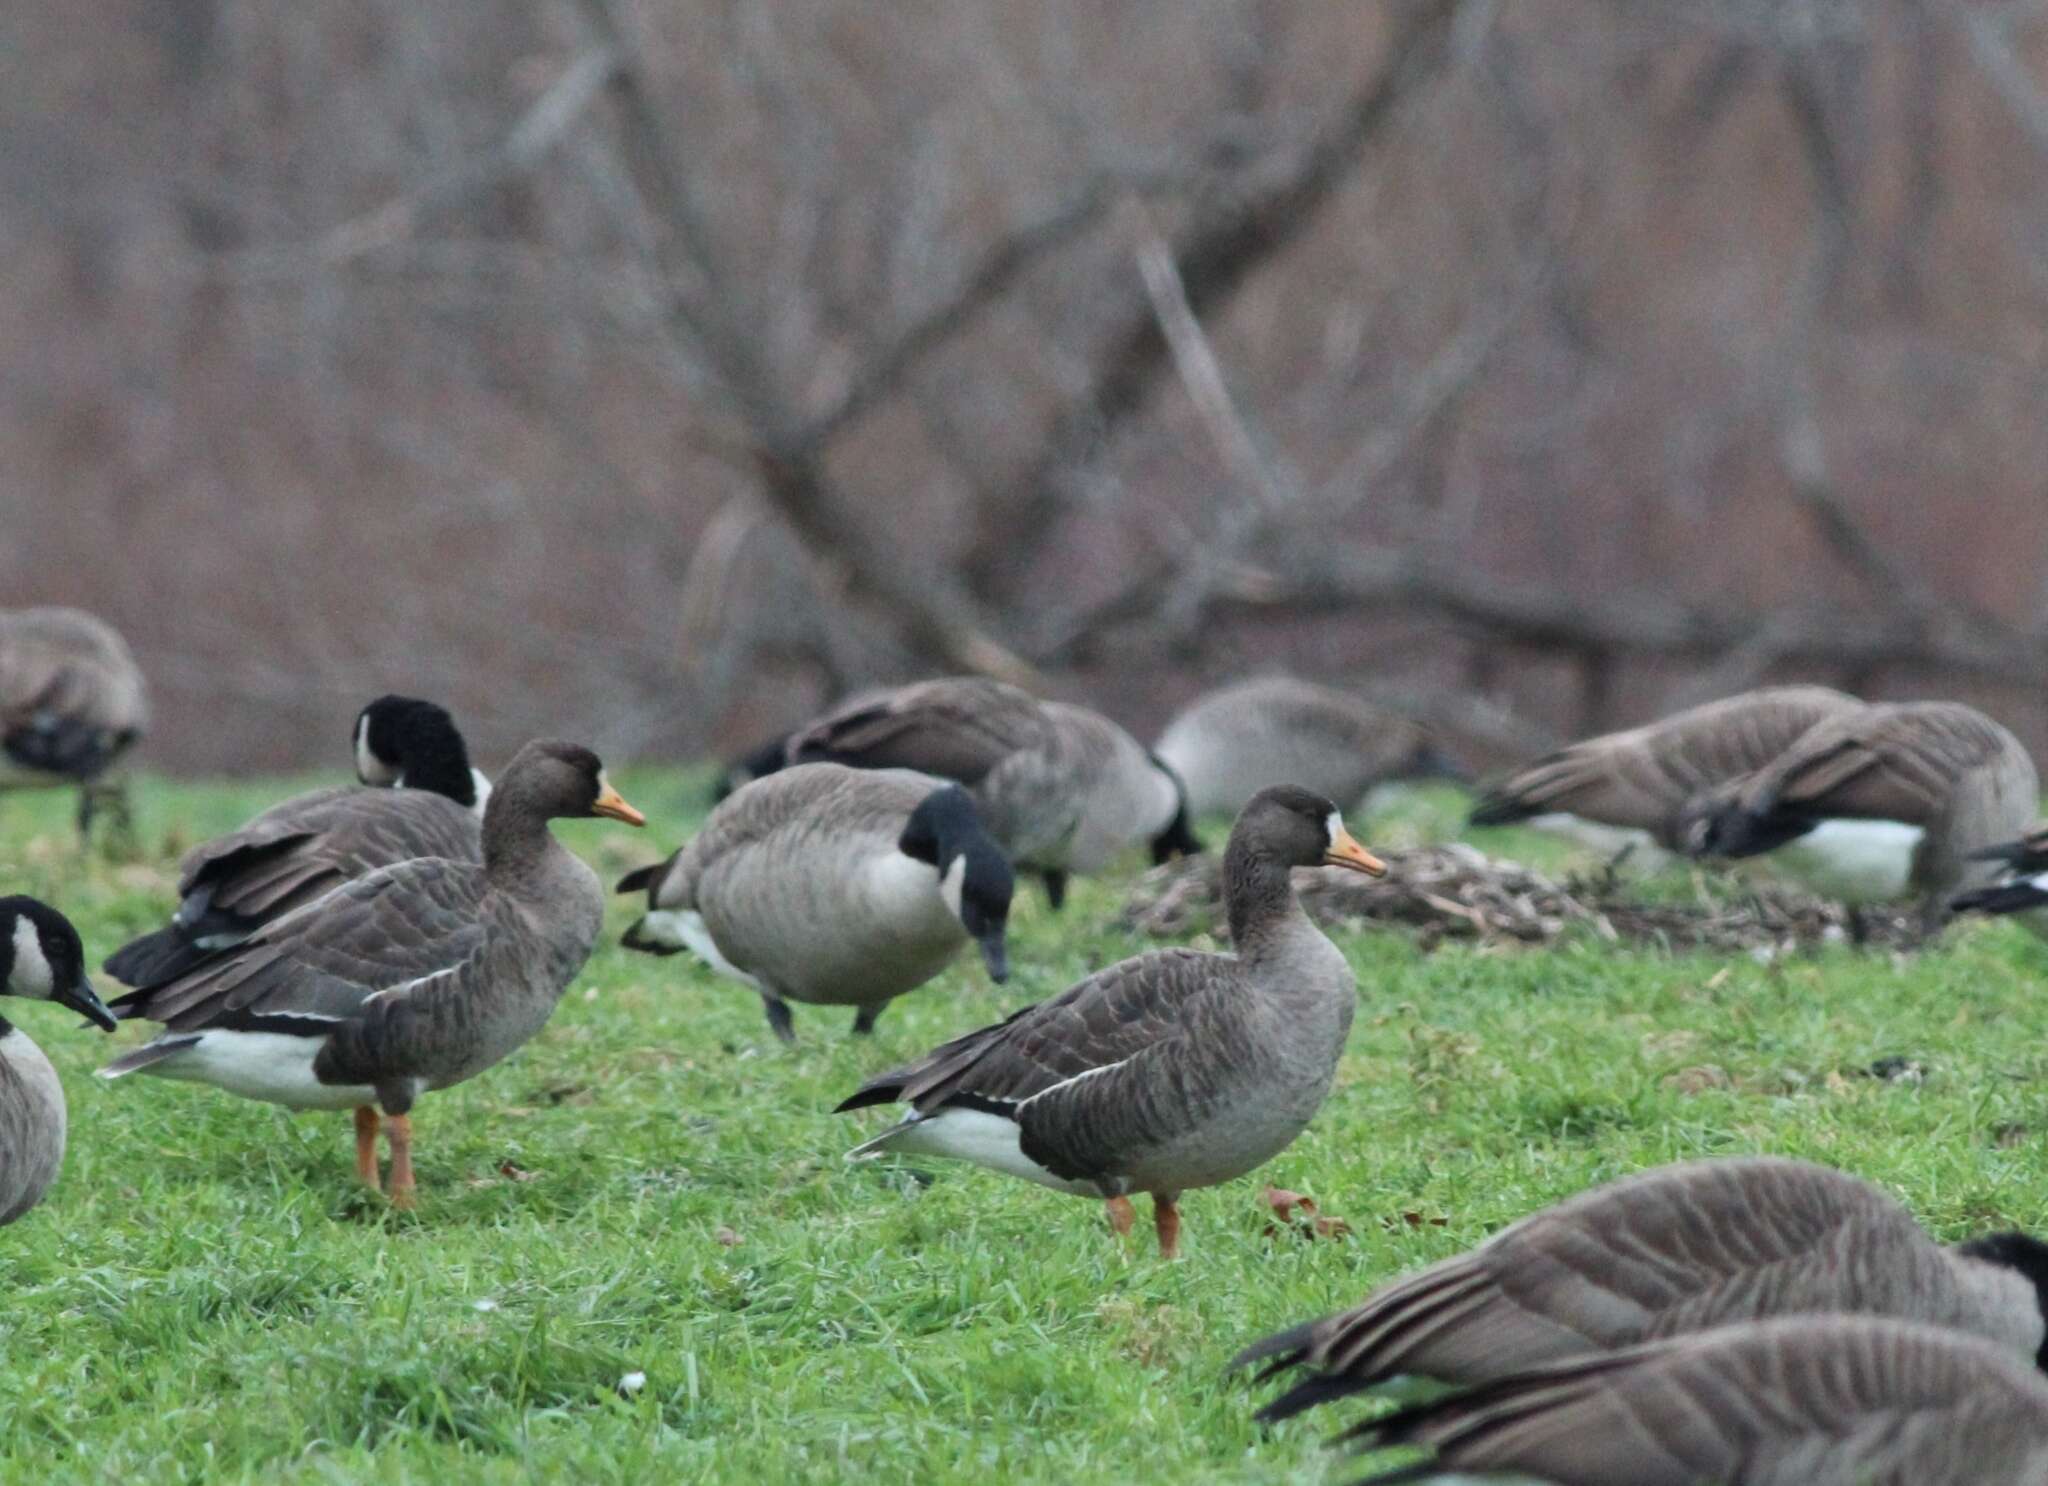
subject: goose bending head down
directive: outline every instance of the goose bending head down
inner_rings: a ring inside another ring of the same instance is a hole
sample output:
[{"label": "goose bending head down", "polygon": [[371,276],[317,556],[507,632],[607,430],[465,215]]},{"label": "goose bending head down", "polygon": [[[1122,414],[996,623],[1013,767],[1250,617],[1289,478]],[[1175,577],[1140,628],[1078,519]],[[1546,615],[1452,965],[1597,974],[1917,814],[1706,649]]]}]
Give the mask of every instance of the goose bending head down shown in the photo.
[{"label": "goose bending head down", "polygon": [[[0,1226],[18,1219],[41,1199],[61,1165],[67,1130],[66,1105],[57,1076],[44,1054],[29,1037],[0,1016]],[[0,990],[12,997],[53,1002],[84,1015],[109,1031],[116,1025],[112,1012],[103,1004],[86,977],[83,947],[75,929],[62,913],[31,897],[0,897]]]},{"label": "goose bending head down", "polygon": [[295,1108],[356,1110],[358,1173],[373,1187],[378,1181],[375,1146],[381,1106],[391,1151],[391,1199],[408,1206],[414,1198],[409,1111],[420,1093],[465,1081],[505,1058],[539,1031],[592,950],[602,922],[603,892],[592,870],[556,842],[547,824],[557,818],[606,817],[637,826],[645,819],[608,784],[597,756],[574,744],[544,740],[526,744],[505,770],[485,812],[481,863],[429,857],[404,861],[353,880],[164,984],[119,999],[116,1013],[160,1022],[164,1034],[100,1070],[109,1079],[137,1072],[213,1084],[234,1093]]},{"label": "goose bending head down", "polygon": [[971,939],[997,984],[1007,979],[1005,932],[1015,881],[1009,863],[983,827],[972,800],[962,788],[907,770],[859,770],[830,763],[805,763],[746,784],[718,806],[694,839],[666,862],[628,874],[619,891],[647,891],[648,911],[624,936],[625,947],[661,955],[690,949],[712,969],[759,991],[771,1029],[786,1042],[794,1038],[789,1002],[857,1007],[853,1031],[865,1035],[890,1001],[935,977]]},{"label": "goose bending head down", "polygon": [[353,735],[357,779],[366,786],[426,790],[442,795],[474,810],[480,819],[492,788],[487,778],[471,764],[465,740],[447,709],[425,700],[387,694],[366,705],[358,716]]},{"label": "goose bending head down", "polygon": [[869,1081],[838,1107],[843,1111],[898,1101],[912,1107],[907,1118],[849,1153],[856,1158],[887,1151],[956,1157],[1071,1194],[1107,1200],[1113,1227],[1129,1228],[1131,1194],[1151,1194],[1162,1255],[1177,1252],[1180,1193],[1244,1175],[1280,1152],[1304,1130],[1330,1089],[1355,1008],[1356,984],[1345,958],[1303,912],[1290,884],[1291,868],[1329,864],[1380,876],[1386,867],[1350,837],[1331,801],[1295,786],[1262,790],[1239,815],[1225,853],[1224,884],[1234,955],[1171,949],[1143,953],[1088,977],[1059,996],[941,1046],[923,1059]]}]

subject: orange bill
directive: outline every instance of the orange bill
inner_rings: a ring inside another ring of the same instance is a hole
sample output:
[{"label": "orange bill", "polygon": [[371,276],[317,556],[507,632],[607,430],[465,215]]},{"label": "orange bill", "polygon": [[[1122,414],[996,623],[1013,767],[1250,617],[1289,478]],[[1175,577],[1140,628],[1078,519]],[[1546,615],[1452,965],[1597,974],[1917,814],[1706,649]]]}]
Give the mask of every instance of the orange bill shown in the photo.
[{"label": "orange bill", "polygon": [[1385,863],[1370,852],[1339,825],[1335,832],[1335,840],[1325,853],[1324,860],[1326,864],[1351,869],[1375,877],[1385,876],[1388,870]]},{"label": "orange bill", "polygon": [[601,781],[600,793],[592,808],[592,815],[615,819],[636,827],[644,826],[646,822],[644,815],[630,804],[607,782]]}]

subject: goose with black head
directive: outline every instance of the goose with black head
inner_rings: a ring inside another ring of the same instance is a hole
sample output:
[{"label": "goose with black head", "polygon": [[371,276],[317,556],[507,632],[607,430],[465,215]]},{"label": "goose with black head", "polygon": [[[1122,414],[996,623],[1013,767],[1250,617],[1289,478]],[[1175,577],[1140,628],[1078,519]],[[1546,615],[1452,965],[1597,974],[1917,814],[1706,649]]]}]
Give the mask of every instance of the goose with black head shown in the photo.
[{"label": "goose with black head", "polygon": [[958,786],[905,770],[860,770],[818,762],[794,766],[742,786],[717,807],[694,839],[665,862],[627,875],[618,890],[647,892],[648,911],[625,934],[625,947],[661,955],[691,949],[712,969],[759,991],[771,1029],[784,1041],[794,1040],[789,1002],[857,1007],[852,1031],[866,1035],[889,1002],[931,980],[971,941],[979,947],[990,978],[1000,984],[1007,976],[1005,932],[1014,883],[1010,865],[983,827],[970,796]]},{"label": "goose with black head", "polygon": [[[39,1047],[27,1035],[0,1016],[0,1226],[15,1221],[40,1202],[61,1167],[67,1139],[67,1109],[57,1074]],[[32,897],[0,897],[0,993],[28,1000],[50,1001],[80,1013],[109,1031],[117,1024],[86,978],[82,945],[76,930],[63,914]]]}]

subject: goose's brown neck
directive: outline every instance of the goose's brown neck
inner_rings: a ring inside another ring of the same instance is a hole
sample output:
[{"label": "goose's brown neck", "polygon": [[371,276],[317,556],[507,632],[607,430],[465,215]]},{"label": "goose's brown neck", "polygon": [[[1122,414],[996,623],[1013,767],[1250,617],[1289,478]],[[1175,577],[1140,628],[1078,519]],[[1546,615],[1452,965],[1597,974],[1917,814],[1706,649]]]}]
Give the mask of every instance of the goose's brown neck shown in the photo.
[{"label": "goose's brown neck", "polygon": [[483,856],[486,873],[493,884],[512,889],[536,875],[556,845],[548,827],[549,815],[538,807],[516,785],[494,790],[487,804],[482,829]]},{"label": "goose's brown neck", "polygon": [[1234,835],[1226,849],[1223,867],[1223,891],[1231,941],[1240,955],[1254,954],[1285,924],[1301,914],[1292,889],[1289,867],[1249,840]]}]

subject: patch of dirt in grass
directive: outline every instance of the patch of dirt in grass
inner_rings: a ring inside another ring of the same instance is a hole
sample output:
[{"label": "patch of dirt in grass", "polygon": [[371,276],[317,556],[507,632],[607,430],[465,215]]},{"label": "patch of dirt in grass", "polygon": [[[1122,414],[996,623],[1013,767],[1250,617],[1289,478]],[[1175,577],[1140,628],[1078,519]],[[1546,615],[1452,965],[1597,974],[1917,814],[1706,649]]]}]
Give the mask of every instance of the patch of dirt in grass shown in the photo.
[{"label": "patch of dirt in grass", "polygon": [[[1370,921],[1410,929],[1425,950],[1447,940],[1542,946],[1574,933],[1614,942],[1684,951],[1747,952],[1763,960],[1832,943],[1857,943],[1888,950],[1915,948],[1922,938],[1913,914],[1882,909],[1853,914],[1846,907],[1787,886],[1697,877],[1691,899],[1648,901],[1631,895],[1629,880],[1613,872],[1556,878],[1516,863],[1492,858],[1461,842],[1387,852],[1390,874],[1378,880],[1335,867],[1297,869],[1293,881],[1307,911],[1326,927]],[[1184,939],[1196,933],[1223,934],[1220,854],[1210,853],[1157,867],[1140,878],[1120,919],[1122,927],[1157,937]]]}]

